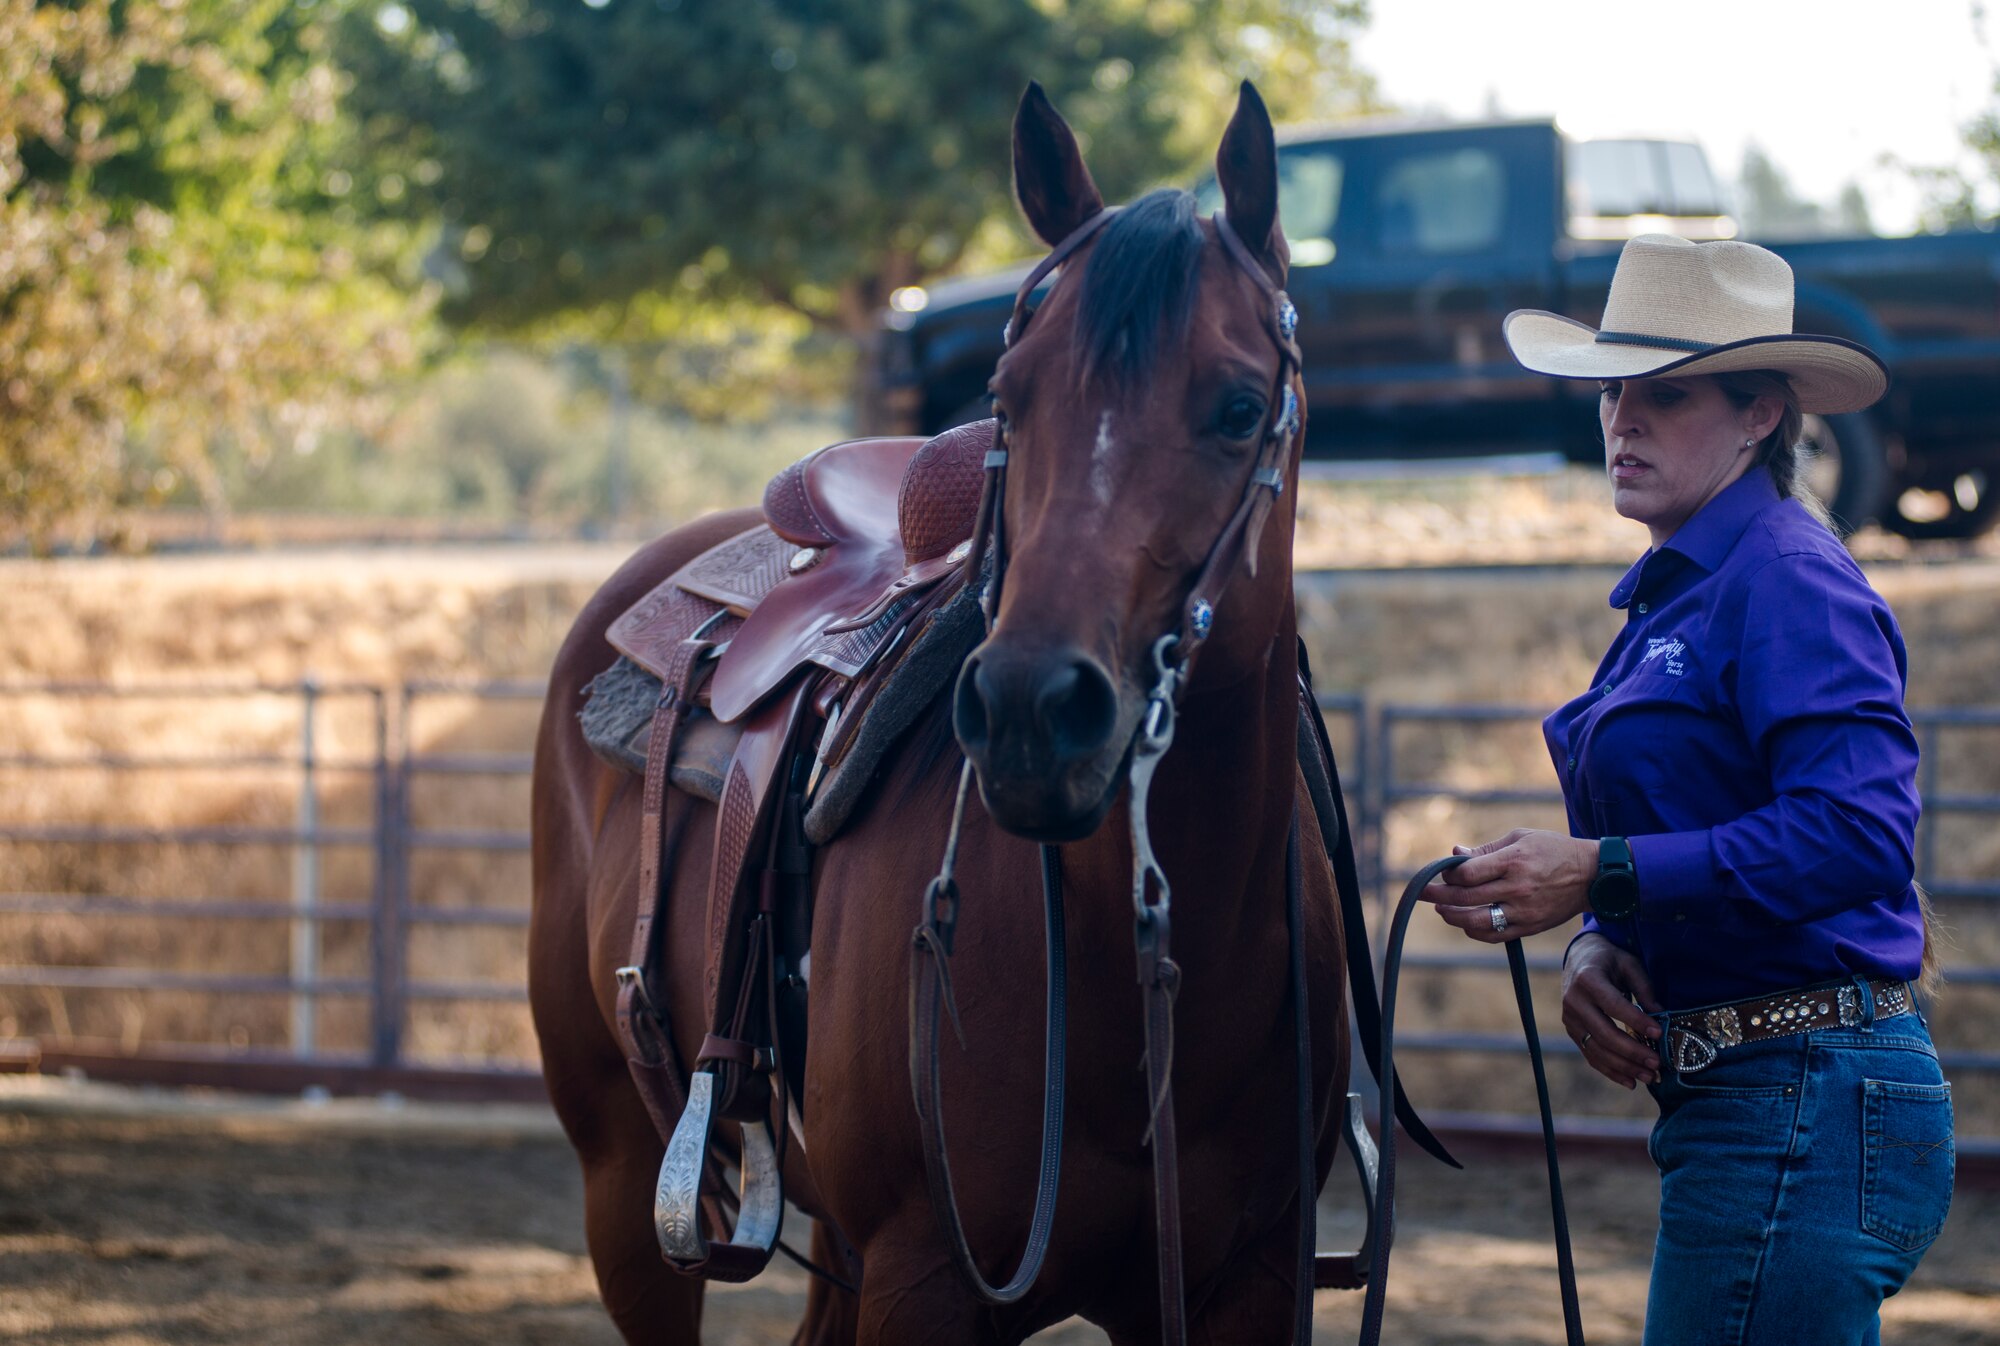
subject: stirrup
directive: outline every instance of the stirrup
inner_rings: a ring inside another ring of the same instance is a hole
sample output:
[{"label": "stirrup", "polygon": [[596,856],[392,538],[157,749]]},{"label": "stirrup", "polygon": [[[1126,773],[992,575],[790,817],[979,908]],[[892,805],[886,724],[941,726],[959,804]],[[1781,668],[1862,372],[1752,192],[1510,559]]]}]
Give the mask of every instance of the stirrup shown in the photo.
[{"label": "stirrup", "polygon": [[698,1201],[713,1120],[714,1074],[704,1069],[690,1077],[687,1103],[663,1158],[655,1194],[654,1223],[662,1256],[680,1271],[728,1280],[746,1279],[769,1260],[780,1231],[783,1209],[782,1180],[769,1127],[763,1120],[741,1123],[739,1210],[734,1229],[725,1244],[712,1244],[702,1232]]},{"label": "stirrup", "polygon": [[1355,1290],[1365,1287],[1373,1258],[1377,1231],[1379,1153],[1376,1143],[1365,1122],[1363,1101],[1358,1093],[1349,1092],[1343,1112],[1342,1131],[1345,1145],[1353,1160],[1363,1195],[1367,1220],[1361,1245],[1355,1252],[1320,1254],[1315,1260],[1314,1284],[1318,1288]]}]

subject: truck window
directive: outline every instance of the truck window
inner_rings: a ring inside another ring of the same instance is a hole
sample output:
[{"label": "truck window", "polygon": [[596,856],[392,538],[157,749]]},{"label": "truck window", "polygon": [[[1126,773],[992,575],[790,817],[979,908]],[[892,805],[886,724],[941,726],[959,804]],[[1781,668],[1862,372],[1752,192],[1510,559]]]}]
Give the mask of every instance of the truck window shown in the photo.
[{"label": "truck window", "polygon": [[1567,148],[1566,171],[1570,233],[1577,238],[1608,240],[1631,237],[1636,232],[1663,229],[1694,240],[1733,237],[1736,225],[1727,215],[1723,193],[1700,147],[1692,143],[1654,140],[1616,139],[1573,143]]},{"label": "truck window", "polygon": [[1661,146],[1676,215],[1689,217],[1725,214],[1721,190],[1712,175],[1704,153],[1698,146],[1688,143],[1665,142]]},{"label": "truck window", "polygon": [[[1279,211],[1294,267],[1323,265],[1333,260],[1335,231],[1344,174],[1342,158],[1326,146],[1279,147]],[[1196,187],[1198,210],[1210,214],[1221,206],[1221,191],[1214,178],[1207,178]]]},{"label": "truck window", "polygon": [[1641,215],[1696,217],[1724,214],[1720,189],[1700,147],[1690,142],[1609,140],[1572,144],[1568,162],[1572,214],[1602,217]]},{"label": "truck window", "polygon": [[1374,204],[1378,251],[1385,256],[1433,256],[1468,253],[1491,248],[1499,239],[1505,217],[1505,172],[1500,158],[1489,150],[1469,147],[1414,154],[1391,167],[1378,182]]},{"label": "truck window", "polygon": [[1670,214],[1669,195],[1659,173],[1657,160],[1646,142],[1614,140],[1575,143],[1570,146],[1568,168],[1571,215],[1601,217]]}]

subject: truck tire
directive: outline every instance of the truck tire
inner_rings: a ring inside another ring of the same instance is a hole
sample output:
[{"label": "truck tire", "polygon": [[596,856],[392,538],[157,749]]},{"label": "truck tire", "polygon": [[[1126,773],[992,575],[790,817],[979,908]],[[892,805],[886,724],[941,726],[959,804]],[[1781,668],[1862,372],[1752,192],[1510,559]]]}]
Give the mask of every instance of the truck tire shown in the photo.
[{"label": "truck tire", "polygon": [[[2000,520],[2000,482],[1984,470],[1975,469],[1964,473],[1925,475],[1895,483],[1894,497],[1883,511],[1881,521],[1885,529],[1914,540],[1968,540],[1982,535]],[[1917,518],[1905,513],[1905,506],[1917,506]],[[1912,491],[1923,493],[1920,502],[1908,499]]]},{"label": "truck tire", "polygon": [[1808,451],[1800,473],[1803,485],[1829,510],[1837,533],[1843,538],[1883,514],[1889,479],[1885,447],[1879,430],[1864,412],[1823,415],[1809,414],[1804,419],[1804,439]]}]

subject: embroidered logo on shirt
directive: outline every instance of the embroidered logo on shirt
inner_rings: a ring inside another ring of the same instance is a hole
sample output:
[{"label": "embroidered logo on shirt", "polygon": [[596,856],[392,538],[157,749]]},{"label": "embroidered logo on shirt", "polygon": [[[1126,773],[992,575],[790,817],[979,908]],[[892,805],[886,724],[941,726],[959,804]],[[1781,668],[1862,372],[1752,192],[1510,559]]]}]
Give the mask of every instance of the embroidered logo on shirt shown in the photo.
[{"label": "embroidered logo on shirt", "polygon": [[1685,676],[1686,666],[1681,657],[1686,651],[1685,642],[1676,637],[1654,637],[1648,639],[1648,648],[1642,659],[1642,665],[1658,657],[1664,659],[1664,672],[1675,677]]}]

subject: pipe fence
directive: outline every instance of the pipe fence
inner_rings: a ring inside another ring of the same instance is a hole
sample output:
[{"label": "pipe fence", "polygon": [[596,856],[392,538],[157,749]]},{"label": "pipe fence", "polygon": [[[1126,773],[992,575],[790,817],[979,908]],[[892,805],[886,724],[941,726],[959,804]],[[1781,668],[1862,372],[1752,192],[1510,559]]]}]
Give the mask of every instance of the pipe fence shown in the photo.
[{"label": "pipe fence", "polygon": [[[490,716],[496,706],[540,702],[543,685],[524,681],[412,681],[394,686],[312,681],[248,685],[41,683],[0,684],[0,715],[38,699],[74,712],[100,703],[263,707],[263,724],[288,703],[295,711],[292,747],[202,751],[130,749],[0,754],[0,782],[100,771],[116,780],[210,772],[291,793],[290,823],[150,825],[118,817],[115,788],[93,821],[22,816],[35,810],[0,805],[0,876],[32,848],[67,847],[135,854],[162,848],[289,851],[289,892],[254,897],[24,890],[0,877],[0,918],[66,917],[114,928],[140,919],[193,930],[217,923],[288,927],[287,966],[281,971],[23,960],[19,920],[0,925],[0,1010],[13,990],[56,996],[200,994],[282,1001],[284,1031],[269,1042],[104,1042],[54,1034],[0,1045],[0,1066],[80,1069],[93,1076],[141,1082],[480,1098],[540,1098],[531,1045],[511,1054],[445,1055],[411,1044],[411,1013],[420,1006],[476,1022],[485,1014],[518,1015],[526,997],[524,977],[416,975],[412,947],[426,932],[526,930],[527,883],[476,902],[439,900],[418,878],[423,865],[455,857],[525,857],[529,847],[524,814],[429,822],[417,794],[468,792],[481,780],[520,783],[532,769],[526,733],[500,747],[453,748],[421,725],[432,709],[454,701],[480,709],[454,723]],[[1542,712],[1506,705],[1428,706],[1322,697],[1336,743],[1364,885],[1377,899],[1377,939],[1405,875],[1456,840],[1484,839],[1478,820],[1487,815],[1562,827],[1559,791],[1463,766],[1496,761],[1491,735],[1534,733]],[[1960,873],[1944,863],[1941,832],[2000,814],[2000,793],[1949,785],[1946,761],[1993,760],[1980,735],[2000,745],[2000,707],[1913,710],[1923,756],[1917,878],[1947,911],[2000,931],[2000,873]],[[1427,1058],[1475,1059],[1522,1051],[1515,1032],[1450,1026],[1455,1006],[1507,991],[1500,951],[1440,938],[1406,953],[1406,969],[1445,976],[1443,992],[1406,998],[1399,1044],[1415,1077]],[[1551,932],[1528,956],[1540,980],[1545,1045],[1582,1071],[1574,1045],[1554,1026],[1549,988],[1567,932]],[[1946,1072],[1982,1083],[2000,1101],[2000,1050],[1939,1035]],[[2000,1103],[1961,1117],[1962,1149],[2000,1155]],[[1639,1119],[1571,1110],[1561,1119],[1572,1135],[1636,1135]],[[2000,966],[1947,959],[1948,983],[1974,996],[2000,987]],[[328,927],[365,929],[366,960],[329,973]],[[1512,1133],[1533,1123],[1528,1115],[1464,1110],[1444,1119],[1459,1129]],[[366,1028],[329,1047],[329,1005],[361,1005]],[[328,897],[327,860],[342,855],[358,900]],[[330,796],[349,815],[365,800],[365,820],[329,822]],[[338,711],[350,721],[346,734],[329,735],[326,720]]]}]

